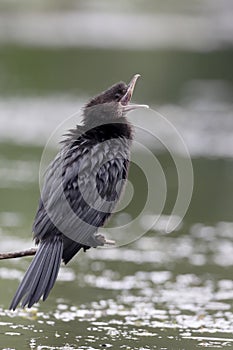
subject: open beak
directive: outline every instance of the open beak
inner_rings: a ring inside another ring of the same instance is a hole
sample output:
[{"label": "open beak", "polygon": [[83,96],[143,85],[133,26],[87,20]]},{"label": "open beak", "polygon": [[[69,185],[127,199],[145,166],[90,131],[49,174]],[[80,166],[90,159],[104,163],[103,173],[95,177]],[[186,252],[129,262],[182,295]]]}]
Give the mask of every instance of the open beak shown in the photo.
[{"label": "open beak", "polygon": [[140,76],[141,75],[137,74],[133,76],[133,77],[128,85],[128,86],[127,90],[125,94],[122,98],[120,102],[122,105],[125,113],[139,108],[149,108],[149,105],[135,104],[130,103],[133,93],[137,80]]}]

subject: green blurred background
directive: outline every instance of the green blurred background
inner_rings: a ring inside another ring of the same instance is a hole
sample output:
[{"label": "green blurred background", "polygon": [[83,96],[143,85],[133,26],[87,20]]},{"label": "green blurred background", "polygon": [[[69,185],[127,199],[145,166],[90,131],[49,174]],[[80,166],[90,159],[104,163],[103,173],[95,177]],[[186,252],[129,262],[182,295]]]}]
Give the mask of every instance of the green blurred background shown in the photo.
[{"label": "green blurred background", "polygon": [[[86,254],[79,254],[68,267],[62,267],[59,279],[47,301],[31,312],[19,311],[13,314],[6,309],[31,258],[0,262],[0,343],[2,349],[98,349],[106,347],[129,349],[194,349],[198,347],[227,348],[232,347],[233,249],[233,215],[232,206],[233,192],[233,115],[232,111],[233,53],[233,4],[227,0],[164,1],[154,0],[116,1],[51,1],[0,1],[0,252],[32,247],[31,228],[39,197],[39,167],[44,146],[56,127],[61,124],[51,144],[51,152],[55,152],[62,134],[69,127],[80,121],[80,113],[67,124],[63,122],[79,110],[88,98],[120,80],[128,81],[137,72],[142,76],[134,95],[134,101],[148,104],[171,122],[185,141],[192,159],[194,174],[194,190],[190,207],[179,228],[169,235],[164,234],[164,226],[173,207],[178,187],[177,174],[171,154],[157,142],[152,143],[145,136],[140,140],[153,151],[163,169],[167,181],[168,191],[161,225],[156,225],[138,241],[120,248],[92,250]],[[110,225],[123,224],[137,215],[145,199],[146,187],[145,176],[133,165],[129,176],[135,190],[135,195],[130,205],[114,216]],[[144,111],[137,117],[144,127],[157,135],[172,140],[168,130],[164,125],[150,124]],[[135,232],[124,230],[115,239],[120,241],[126,237],[135,238]],[[135,230],[138,236],[143,229],[143,223],[149,219],[147,215]],[[160,185],[155,173],[155,187]],[[178,153],[174,138],[174,154]],[[136,149],[139,158],[144,156]]]}]

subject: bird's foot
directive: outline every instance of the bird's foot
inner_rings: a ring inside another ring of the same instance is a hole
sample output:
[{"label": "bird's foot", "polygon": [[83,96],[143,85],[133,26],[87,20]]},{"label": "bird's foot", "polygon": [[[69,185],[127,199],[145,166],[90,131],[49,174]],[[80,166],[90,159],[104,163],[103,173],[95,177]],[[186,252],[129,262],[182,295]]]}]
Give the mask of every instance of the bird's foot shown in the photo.
[{"label": "bird's foot", "polygon": [[98,235],[93,235],[91,239],[92,246],[94,247],[106,245],[115,245],[115,241],[111,240],[107,240],[102,234],[96,234]]}]

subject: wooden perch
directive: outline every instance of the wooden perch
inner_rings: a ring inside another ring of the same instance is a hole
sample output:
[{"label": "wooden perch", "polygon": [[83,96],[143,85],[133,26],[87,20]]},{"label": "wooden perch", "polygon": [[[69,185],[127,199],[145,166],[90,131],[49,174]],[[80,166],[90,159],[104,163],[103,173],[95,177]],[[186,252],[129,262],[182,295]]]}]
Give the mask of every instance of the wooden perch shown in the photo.
[{"label": "wooden perch", "polygon": [[[35,248],[31,248],[23,251],[12,252],[0,253],[0,260],[8,259],[17,258],[28,256],[32,256],[36,254],[37,249]],[[107,245],[115,245],[115,241],[111,240],[104,239],[104,244]]]},{"label": "wooden perch", "polygon": [[37,249],[33,248],[30,249],[22,251],[14,252],[0,253],[0,260],[6,259],[17,258],[27,256],[31,256],[36,254]]}]

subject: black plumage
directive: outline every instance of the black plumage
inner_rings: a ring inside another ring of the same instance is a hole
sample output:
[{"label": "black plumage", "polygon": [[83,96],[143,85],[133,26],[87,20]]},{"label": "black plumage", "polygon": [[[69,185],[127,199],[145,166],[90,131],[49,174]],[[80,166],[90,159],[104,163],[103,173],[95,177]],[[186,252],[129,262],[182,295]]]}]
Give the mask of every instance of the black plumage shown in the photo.
[{"label": "black plumage", "polygon": [[47,170],[38,210],[34,221],[33,228],[35,242],[39,245],[38,250],[21,283],[9,308],[14,310],[21,301],[22,306],[30,307],[41,298],[46,299],[56,280],[61,262],[68,263],[82,247],[85,251],[91,247],[96,247],[104,244],[104,237],[96,234],[99,227],[103,226],[110,216],[118,201],[123,189],[128,172],[130,151],[130,147],[132,140],[132,128],[125,116],[127,112],[137,108],[147,106],[131,104],[130,101],[136,81],[139,75],[135,75],[128,85],[122,82],[116,84],[99,95],[90,100],[83,110],[83,125],[79,125],[67,134],[60,151]]}]

